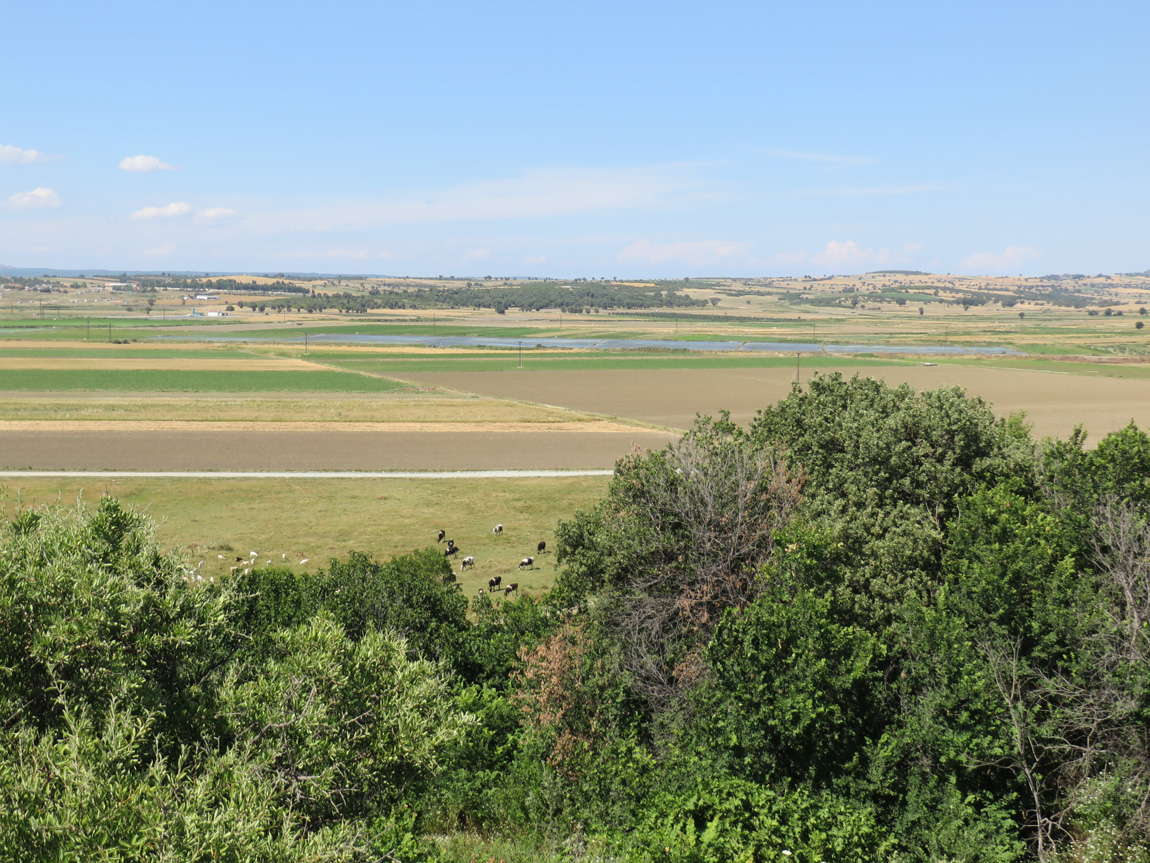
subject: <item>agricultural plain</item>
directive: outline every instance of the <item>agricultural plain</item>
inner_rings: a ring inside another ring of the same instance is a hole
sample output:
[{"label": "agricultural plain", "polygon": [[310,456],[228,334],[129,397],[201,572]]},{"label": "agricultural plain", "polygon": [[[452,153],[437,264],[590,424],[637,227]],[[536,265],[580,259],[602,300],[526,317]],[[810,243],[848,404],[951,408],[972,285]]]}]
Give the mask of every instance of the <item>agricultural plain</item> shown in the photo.
[{"label": "agricultural plain", "polygon": [[[517,560],[562,519],[602,494],[600,478],[465,480],[232,480],[226,471],[547,469],[608,468],[634,448],[661,448],[701,415],[727,411],[742,424],[818,371],[869,375],[922,389],[957,385],[989,402],[1000,416],[1024,411],[1036,437],[1064,437],[1081,424],[1092,442],[1130,422],[1150,426],[1150,340],[1143,323],[1150,279],[1112,277],[978,280],[903,273],[879,273],[829,279],[697,280],[656,285],[696,304],[663,309],[484,308],[481,296],[469,309],[436,307],[436,292],[462,288],[446,280],[330,280],[297,283],[314,292],[308,300],[275,297],[275,279],[236,278],[224,290],[201,279],[170,286],[160,279],[114,288],[95,278],[0,286],[0,469],[213,470],[219,480],[119,481],[106,487],[160,517],[162,539],[201,555],[208,569],[261,545],[309,559],[308,567],[357,547],[383,556],[422,545],[437,526],[467,525],[458,541],[481,561],[475,584],[502,546],[488,544],[489,520],[526,526],[511,556]],[[74,499],[80,484],[46,478],[21,482],[20,500]],[[550,583],[547,558],[525,587]],[[750,342],[774,344],[771,350],[719,349]],[[189,300],[201,287],[219,292],[211,301]],[[972,352],[1001,349],[1010,355],[979,356]],[[17,500],[10,482],[6,505]]]}]

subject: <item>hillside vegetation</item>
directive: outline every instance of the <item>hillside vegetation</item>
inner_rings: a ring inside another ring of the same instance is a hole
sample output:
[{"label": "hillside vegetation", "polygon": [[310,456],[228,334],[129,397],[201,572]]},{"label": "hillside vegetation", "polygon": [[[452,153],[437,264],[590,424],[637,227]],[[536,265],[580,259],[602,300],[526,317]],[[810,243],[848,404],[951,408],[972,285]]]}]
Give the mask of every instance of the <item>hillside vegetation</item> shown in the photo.
[{"label": "hillside vegetation", "polygon": [[1021,418],[1001,418],[956,388],[919,393],[869,379],[819,375],[743,427],[707,418],[669,448],[620,460],[605,498],[558,526],[559,579],[542,597],[485,594],[471,601],[454,587],[442,553],[431,549],[381,562],[355,552],[314,574],[267,567],[218,583],[155,545],[148,520],[106,497],[95,511],[27,508],[8,512],[0,559],[0,860],[343,861],[369,860],[884,861],[1148,861],[1150,826],[1150,437],[1132,425],[1087,451],[1082,434],[1036,445]]}]

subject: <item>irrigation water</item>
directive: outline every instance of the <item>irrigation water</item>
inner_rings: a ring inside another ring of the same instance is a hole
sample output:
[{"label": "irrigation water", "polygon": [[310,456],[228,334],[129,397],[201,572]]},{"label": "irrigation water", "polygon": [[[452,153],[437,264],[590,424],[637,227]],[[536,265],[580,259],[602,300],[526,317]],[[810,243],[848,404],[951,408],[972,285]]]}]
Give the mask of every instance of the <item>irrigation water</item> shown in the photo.
[{"label": "irrigation water", "polygon": [[[914,345],[845,345],[799,342],[688,341],[639,339],[576,339],[547,337],[522,339],[485,337],[398,335],[374,335],[319,333],[306,336],[309,343],[330,343],[422,346],[432,348],[474,348],[481,347],[513,349],[519,347],[594,350],[653,350],[711,352],[747,351],[752,352],[851,354],[874,353],[918,355],[1008,355],[1023,356],[1024,352],[1005,346]],[[215,336],[203,340],[230,342],[248,342],[271,341],[282,343],[304,343],[304,337]]]}]

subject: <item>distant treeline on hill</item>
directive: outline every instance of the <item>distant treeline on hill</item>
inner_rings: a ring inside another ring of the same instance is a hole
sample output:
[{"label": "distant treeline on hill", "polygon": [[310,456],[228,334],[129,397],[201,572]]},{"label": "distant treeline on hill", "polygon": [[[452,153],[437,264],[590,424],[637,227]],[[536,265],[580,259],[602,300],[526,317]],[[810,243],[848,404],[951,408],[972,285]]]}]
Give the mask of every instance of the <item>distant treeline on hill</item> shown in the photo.
[{"label": "distant treeline on hill", "polygon": [[585,282],[566,285],[544,282],[530,282],[517,287],[467,288],[426,287],[397,290],[373,288],[366,295],[346,293],[308,296],[267,303],[268,308],[294,308],[303,311],[323,311],[334,309],[346,312],[364,312],[374,309],[490,308],[501,314],[511,307],[533,312],[543,309],[556,309],[575,314],[601,309],[693,308],[707,305],[706,301],[694,299],[673,289],[663,290],[657,285],[619,285]]},{"label": "distant treeline on hill", "polygon": [[232,293],[286,293],[308,295],[313,293],[312,289],[300,286],[281,280],[269,283],[249,282],[243,282],[231,278],[226,279],[206,280],[190,283],[191,287],[197,290],[207,290]]}]

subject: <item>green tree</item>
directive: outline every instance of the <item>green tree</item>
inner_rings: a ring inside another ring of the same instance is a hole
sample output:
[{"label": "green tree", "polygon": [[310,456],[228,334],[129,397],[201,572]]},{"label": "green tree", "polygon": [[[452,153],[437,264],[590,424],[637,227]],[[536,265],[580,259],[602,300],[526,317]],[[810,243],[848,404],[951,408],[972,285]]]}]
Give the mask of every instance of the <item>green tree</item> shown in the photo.
[{"label": "green tree", "polygon": [[804,474],[802,511],[817,529],[833,537],[850,563],[845,588],[860,612],[879,620],[888,619],[908,590],[929,593],[937,582],[946,524],[956,512],[958,499],[1001,477],[1029,478],[1034,472],[1034,447],[1020,419],[997,420],[982,399],[967,397],[958,387],[917,393],[906,384],[896,387],[859,375],[849,380],[837,374],[813,376],[805,392],[796,386],[790,395],[759,413],[749,433],[760,446],[778,446]]},{"label": "green tree", "polygon": [[299,628],[278,632],[269,660],[254,666],[234,669],[220,696],[233,738],[252,748],[253,757],[271,770],[281,806],[301,809],[309,827],[388,813],[406,798],[410,800],[440,767],[443,751],[474,718],[456,710],[440,668],[429,660],[408,658],[408,647],[395,633],[374,631],[352,641],[330,617],[321,614]]},{"label": "green tree", "polygon": [[799,482],[772,447],[759,446],[725,416],[717,421],[702,419],[680,441],[659,452],[629,456],[619,461],[606,499],[592,511],[580,513],[557,528],[558,559],[564,566],[555,588],[559,605],[577,603],[597,593],[596,617],[621,650],[632,688],[657,712],[682,704],[681,699],[703,669],[702,650],[726,608],[746,606],[760,590],[758,572],[774,553],[774,533],[787,523],[799,496]]},{"label": "green tree", "polygon": [[97,724],[114,701],[137,715],[149,714],[173,745],[195,742],[212,733],[211,679],[240,643],[227,618],[234,597],[229,589],[204,584],[178,557],[161,553],[154,542],[150,521],[106,496],[94,512],[48,508],[19,510],[8,526],[8,537],[0,557],[0,724],[27,723],[39,728],[59,727],[66,713],[86,711]]}]

